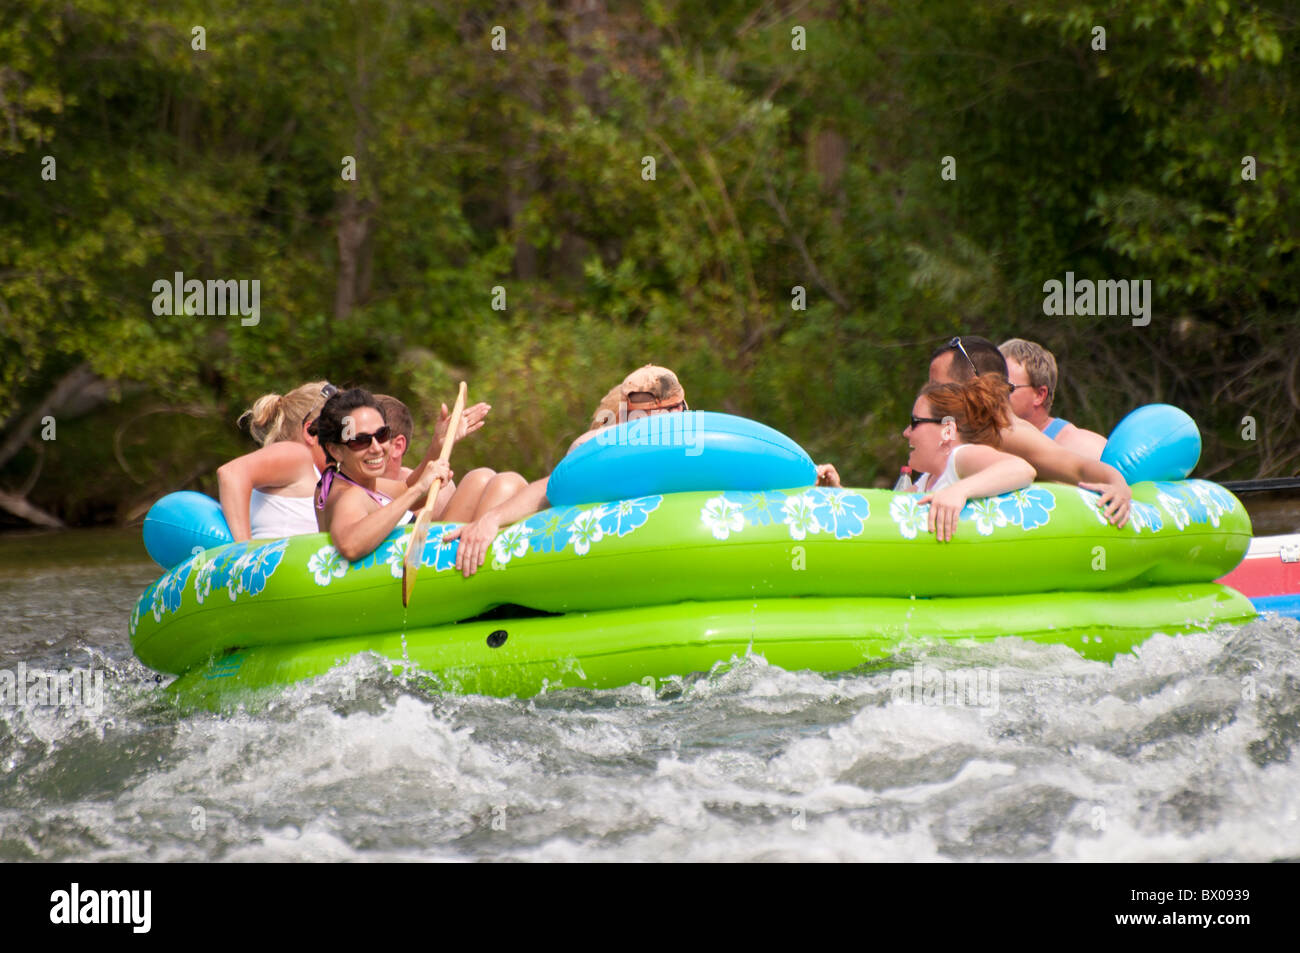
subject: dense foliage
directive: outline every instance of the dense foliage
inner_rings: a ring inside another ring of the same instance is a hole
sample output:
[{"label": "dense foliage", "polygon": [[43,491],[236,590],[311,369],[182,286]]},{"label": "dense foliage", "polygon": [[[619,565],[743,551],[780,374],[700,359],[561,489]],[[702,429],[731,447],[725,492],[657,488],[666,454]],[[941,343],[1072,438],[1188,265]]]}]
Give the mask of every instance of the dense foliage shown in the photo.
[{"label": "dense foliage", "polygon": [[[462,377],[495,407],[489,427],[457,453],[457,462],[545,473],[606,390],[634,366],[651,361],[676,368],[695,407],[743,413],[785,430],[858,486],[891,479],[906,452],[899,435],[933,347],[956,332],[1029,337],[1055,350],[1065,374],[1056,409],[1079,424],[1106,431],[1131,407],[1157,399],[1184,406],[1204,429],[1203,476],[1293,474],[1300,459],[1300,275],[1294,266],[1300,206],[1296,3],[1188,0],[838,0],[650,0],[525,0],[486,7],[454,1],[174,2],[160,12],[127,0],[0,0],[0,418],[11,435],[69,373],[88,364],[110,399],[79,419],[69,404],[52,442],[31,431],[0,466],[0,484],[69,519],[124,518],[162,490],[205,484],[219,459],[249,447],[232,422],[254,396],[315,378],[368,385],[407,398],[424,420]],[[1045,316],[1043,284],[1068,272],[1091,279],[1151,279],[1153,318]],[[174,276],[260,280],[260,323],[245,327],[238,316],[154,315],[152,284]],[[792,308],[795,285],[806,289],[806,309]]]}]

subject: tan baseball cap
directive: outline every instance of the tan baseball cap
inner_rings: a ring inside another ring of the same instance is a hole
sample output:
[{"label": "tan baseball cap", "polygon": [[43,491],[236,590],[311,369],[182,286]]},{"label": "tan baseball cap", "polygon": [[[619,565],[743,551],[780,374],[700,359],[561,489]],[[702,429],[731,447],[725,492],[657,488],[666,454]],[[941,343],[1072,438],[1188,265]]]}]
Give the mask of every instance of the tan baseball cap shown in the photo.
[{"label": "tan baseball cap", "polygon": [[610,390],[601,401],[594,414],[590,430],[622,422],[625,415],[635,411],[648,412],[656,410],[675,409],[680,405],[687,410],[684,390],[675,373],[667,368],[655,365],[646,365],[627,375],[621,384]]}]

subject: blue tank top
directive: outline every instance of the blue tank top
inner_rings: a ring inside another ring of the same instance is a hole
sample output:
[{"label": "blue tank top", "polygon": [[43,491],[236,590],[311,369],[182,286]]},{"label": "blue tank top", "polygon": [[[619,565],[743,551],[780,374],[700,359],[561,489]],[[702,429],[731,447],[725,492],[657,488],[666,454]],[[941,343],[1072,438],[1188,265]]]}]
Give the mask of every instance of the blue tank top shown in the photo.
[{"label": "blue tank top", "polygon": [[1051,439],[1055,440],[1057,435],[1070,423],[1062,418],[1054,418],[1042,432]]}]

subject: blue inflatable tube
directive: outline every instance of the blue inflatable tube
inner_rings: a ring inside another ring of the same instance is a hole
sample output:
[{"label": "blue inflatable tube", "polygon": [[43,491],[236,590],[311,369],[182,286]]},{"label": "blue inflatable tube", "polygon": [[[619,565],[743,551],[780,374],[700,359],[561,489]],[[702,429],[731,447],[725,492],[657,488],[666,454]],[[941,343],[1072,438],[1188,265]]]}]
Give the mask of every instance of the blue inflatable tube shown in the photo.
[{"label": "blue inflatable tube", "polygon": [[143,527],[144,544],[150,556],[163,568],[168,569],[191,557],[195,552],[230,543],[233,537],[218,501],[204,494],[191,491],[182,491],[169,494],[155,503],[146,515]]},{"label": "blue inflatable tube", "polygon": [[809,486],[816,482],[816,467],[807,453],[786,435],[755,421],[713,411],[655,414],[603,430],[564,458],[549,477],[547,497],[554,505],[603,502],[659,494],[721,489],[752,490]]},{"label": "blue inflatable tube", "polygon": [[1117,468],[1129,484],[1145,481],[1178,481],[1186,478],[1198,462],[1201,451],[1201,439],[1197,425],[1186,412],[1169,404],[1153,404],[1140,407],[1128,414],[1113,430],[1102,453],[1101,461]]}]

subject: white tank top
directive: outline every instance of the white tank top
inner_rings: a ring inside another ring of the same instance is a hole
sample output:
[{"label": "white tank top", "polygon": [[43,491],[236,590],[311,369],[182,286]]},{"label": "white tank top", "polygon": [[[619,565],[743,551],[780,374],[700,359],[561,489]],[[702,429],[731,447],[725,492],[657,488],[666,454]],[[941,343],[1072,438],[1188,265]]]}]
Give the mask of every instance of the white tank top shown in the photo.
[{"label": "white tank top", "polygon": [[926,474],[917,485],[917,492],[924,493],[934,493],[955,483],[961,478],[956,473],[955,462],[958,451],[964,448],[965,444],[956,445],[950,454],[943,472],[939,475],[938,479],[931,482],[932,474]]},{"label": "white tank top", "polygon": [[276,539],[290,536],[319,532],[315,514],[313,496],[295,497],[267,494],[255,488],[251,491],[249,509],[251,539]]}]

